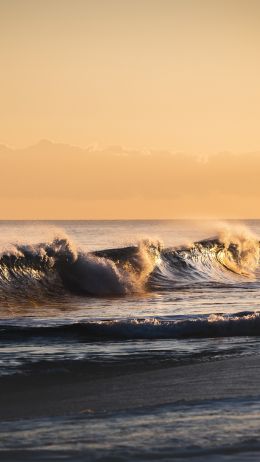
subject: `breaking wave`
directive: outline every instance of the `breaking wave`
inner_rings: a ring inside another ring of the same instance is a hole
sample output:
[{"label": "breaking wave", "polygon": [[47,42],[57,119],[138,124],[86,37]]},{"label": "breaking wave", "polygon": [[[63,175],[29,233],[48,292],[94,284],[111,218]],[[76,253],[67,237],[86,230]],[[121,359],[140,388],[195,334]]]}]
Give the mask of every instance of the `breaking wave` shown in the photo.
[{"label": "breaking wave", "polygon": [[230,284],[255,281],[259,258],[259,241],[253,236],[243,231],[233,233],[229,231],[220,233],[218,237],[197,242],[181,247],[164,248],[160,242],[145,240],[134,246],[93,252],[85,252],[75,247],[68,237],[64,236],[55,237],[52,241],[35,244],[14,244],[2,249],[0,256],[0,297],[7,299],[11,296],[34,298],[38,300],[42,297],[65,294],[69,292],[77,294],[93,296],[121,296],[131,293],[138,293],[150,290],[173,290],[180,286],[200,283],[215,284]]}]

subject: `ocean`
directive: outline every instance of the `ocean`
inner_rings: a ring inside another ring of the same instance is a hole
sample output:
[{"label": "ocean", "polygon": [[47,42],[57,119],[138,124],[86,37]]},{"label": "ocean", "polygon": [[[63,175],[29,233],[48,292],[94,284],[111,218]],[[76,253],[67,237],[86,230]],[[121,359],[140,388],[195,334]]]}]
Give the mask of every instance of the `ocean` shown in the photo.
[{"label": "ocean", "polygon": [[258,460],[260,448],[260,400],[259,381],[260,325],[259,220],[217,222],[188,220],[147,221],[38,221],[0,222],[0,450],[0,460],[132,461],[155,460],[231,461]]}]

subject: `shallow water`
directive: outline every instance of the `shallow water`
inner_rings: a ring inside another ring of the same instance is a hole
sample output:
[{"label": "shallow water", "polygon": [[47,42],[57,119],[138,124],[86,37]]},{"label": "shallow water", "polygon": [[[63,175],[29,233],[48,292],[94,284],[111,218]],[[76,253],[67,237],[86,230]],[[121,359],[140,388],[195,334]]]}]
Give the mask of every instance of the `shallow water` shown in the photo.
[{"label": "shallow water", "polygon": [[[217,363],[219,359],[260,354],[260,305],[259,251],[260,220],[235,223],[173,221],[9,222],[0,222],[1,267],[0,288],[0,376],[15,375],[61,374],[61,380],[78,371],[103,366],[125,368],[134,371],[209,361]],[[1,450],[13,449],[38,450],[36,460],[47,450],[46,459],[53,457],[53,450],[66,460],[76,450],[79,460],[84,452],[90,460],[169,460],[189,457],[216,460],[245,460],[241,454],[247,453],[246,460],[253,460],[258,450],[259,424],[259,402],[235,400],[223,402],[198,403],[194,406],[175,407],[144,410],[133,413],[64,419],[4,423],[0,429],[2,443]],[[125,256],[113,251],[109,256],[92,252],[129,247]],[[202,240],[203,244],[192,244]]]},{"label": "shallow water", "polygon": [[189,460],[232,461],[259,460],[260,405],[258,400],[227,400],[166,406],[144,409],[138,411],[76,416],[71,418],[57,418],[36,420],[32,422],[24,421],[8,423],[0,424],[1,441],[0,446],[1,454],[11,454],[13,460],[61,460],[124,461],[158,460],[169,461]]}]

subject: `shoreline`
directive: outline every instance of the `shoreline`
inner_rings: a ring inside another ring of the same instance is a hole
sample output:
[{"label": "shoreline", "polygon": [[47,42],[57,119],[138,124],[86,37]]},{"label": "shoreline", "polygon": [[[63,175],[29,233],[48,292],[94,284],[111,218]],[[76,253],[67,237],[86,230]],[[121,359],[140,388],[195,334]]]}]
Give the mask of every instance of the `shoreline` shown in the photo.
[{"label": "shoreline", "polygon": [[260,375],[260,358],[256,355],[248,357],[231,358],[208,362],[160,368],[137,372],[133,371],[121,373],[115,365],[112,374],[101,368],[99,375],[89,375],[87,371],[67,377],[58,375],[45,377],[25,376],[14,375],[0,379],[0,420],[34,419],[47,417],[72,416],[93,413],[103,413],[138,409],[161,405],[182,403],[191,404],[200,401],[236,398],[260,397],[259,381]]}]

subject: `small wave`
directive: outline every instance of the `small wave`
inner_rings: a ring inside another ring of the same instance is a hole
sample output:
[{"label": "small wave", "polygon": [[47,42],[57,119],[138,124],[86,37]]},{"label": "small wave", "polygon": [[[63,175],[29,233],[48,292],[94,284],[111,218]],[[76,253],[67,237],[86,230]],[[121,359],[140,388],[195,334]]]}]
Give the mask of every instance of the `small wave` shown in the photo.
[{"label": "small wave", "polygon": [[212,314],[208,316],[186,319],[171,320],[156,318],[116,320],[100,320],[51,326],[18,326],[9,324],[0,326],[1,338],[21,338],[25,339],[29,337],[57,337],[62,336],[78,338],[85,340],[96,338],[100,340],[111,339],[124,339],[128,340],[139,339],[180,339],[230,337],[251,336],[260,336],[260,312],[240,312],[232,315],[216,314]]}]

